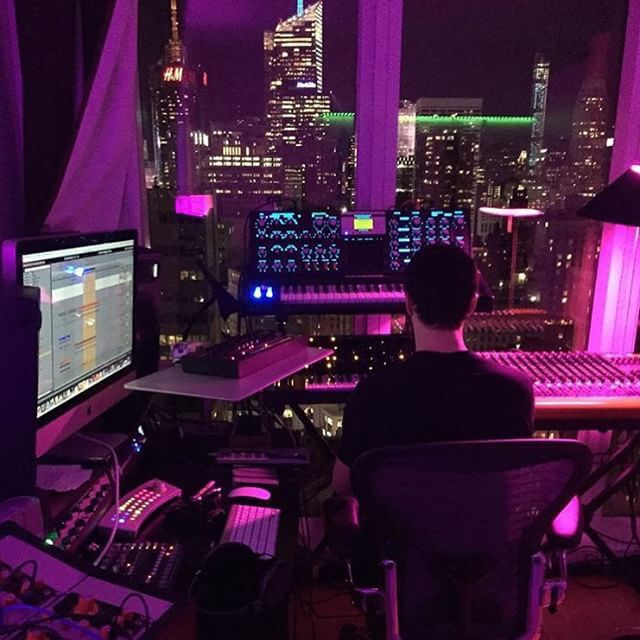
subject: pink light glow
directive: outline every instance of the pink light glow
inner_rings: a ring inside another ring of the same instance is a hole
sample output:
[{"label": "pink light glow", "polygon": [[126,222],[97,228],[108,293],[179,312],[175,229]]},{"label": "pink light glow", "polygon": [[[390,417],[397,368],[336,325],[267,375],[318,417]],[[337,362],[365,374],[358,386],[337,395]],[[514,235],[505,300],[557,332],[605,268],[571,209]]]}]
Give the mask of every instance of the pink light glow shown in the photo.
[{"label": "pink light glow", "polygon": [[211,209],[213,208],[213,198],[211,194],[193,194],[191,195],[180,195],[176,196],[176,201],[175,206],[177,214],[185,215],[195,217],[206,217]]},{"label": "pink light glow", "polygon": [[535,209],[523,208],[509,208],[487,207],[481,207],[479,210],[480,213],[490,215],[505,217],[514,217],[518,218],[523,217],[536,217],[544,215],[543,211]]},{"label": "pink light glow", "polygon": [[640,274],[640,228],[609,224],[605,224],[603,230],[597,277],[594,294],[588,349],[596,352],[625,353],[633,350],[637,331],[638,309],[640,305],[640,289],[637,285]]},{"label": "pink light glow", "polygon": [[570,537],[576,534],[580,520],[580,503],[578,497],[573,497],[569,503],[554,520],[552,524],[553,533],[559,536],[566,537]]},{"label": "pink light glow", "polygon": [[632,164],[630,168],[632,171],[638,174],[640,174],[640,164]]}]

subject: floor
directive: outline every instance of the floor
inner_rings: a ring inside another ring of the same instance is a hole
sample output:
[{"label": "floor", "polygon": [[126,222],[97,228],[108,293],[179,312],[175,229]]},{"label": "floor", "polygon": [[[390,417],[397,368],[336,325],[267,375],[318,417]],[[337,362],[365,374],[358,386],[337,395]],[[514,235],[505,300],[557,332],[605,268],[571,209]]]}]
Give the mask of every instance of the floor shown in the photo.
[{"label": "floor", "polygon": [[[620,637],[631,636],[628,640],[640,640],[640,595],[625,584],[613,582],[610,578],[599,576],[586,576],[577,581],[572,579],[565,602],[554,616],[546,613],[542,640],[613,640]],[[342,589],[316,585],[311,591],[308,587],[301,592],[290,610],[290,640],[338,640],[340,629],[346,624],[351,623],[357,626],[362,624],[362,616],[350,605],[349,596]]]}]

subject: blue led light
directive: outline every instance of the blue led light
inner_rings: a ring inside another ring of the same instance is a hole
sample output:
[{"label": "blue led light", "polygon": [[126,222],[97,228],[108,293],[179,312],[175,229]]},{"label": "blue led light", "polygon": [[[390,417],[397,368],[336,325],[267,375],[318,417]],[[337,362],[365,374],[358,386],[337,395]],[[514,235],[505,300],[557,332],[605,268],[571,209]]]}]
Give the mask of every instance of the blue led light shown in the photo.
[{"label": "blue led light", "polygon": [[262,297],[262,290],[260,286],[256,286],[254,289],[253,294],[253,298],[256,299],[261,299]]},{"label": "blue led light", "polygon": [[272,298],[274,297],[273,289],[270,285],[266,290],[266,297],[271,299]]}]

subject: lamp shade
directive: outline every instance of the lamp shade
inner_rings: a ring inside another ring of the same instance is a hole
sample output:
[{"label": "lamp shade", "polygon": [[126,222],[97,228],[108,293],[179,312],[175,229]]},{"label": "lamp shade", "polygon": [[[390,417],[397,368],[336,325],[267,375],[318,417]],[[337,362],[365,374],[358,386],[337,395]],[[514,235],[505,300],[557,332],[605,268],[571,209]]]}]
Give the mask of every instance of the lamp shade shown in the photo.
[{"label": "lamp shade", "polygon": [[578,216],[600,221],[631,226],[640,226],[640,165],[634,165],[593,198],[577,212]]},{"label": "lamp shade", "polygon": [[525,218],[538,217],[544,215],[544,212],[540,210],[531,208],[515,208],[511,207],[507,208],[491,207],[479,207],[479,213],[501,217]]}]

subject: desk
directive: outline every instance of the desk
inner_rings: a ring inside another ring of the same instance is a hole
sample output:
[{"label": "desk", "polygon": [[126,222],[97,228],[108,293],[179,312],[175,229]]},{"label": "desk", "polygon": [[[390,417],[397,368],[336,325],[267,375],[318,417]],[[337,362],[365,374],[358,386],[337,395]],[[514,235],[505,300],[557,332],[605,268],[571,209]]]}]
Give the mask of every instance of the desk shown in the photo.
[{"label": "desk", "polygon": [[[241,401],[294,374],[334,353],[334,349],[301,346],[300,352],[279,361],[244,378],[226,378],[188,373],[185,373],[178,364],[125,384],[126,389],[138,391],[195,397],[206,400]],[[299,405],[292,399],[286,399],[286,393],[281,401],[285,404],[289,404],[301,422],[307,435],[316,446],[327,464],[333,467],[334,453]]]},{"label": "desk", "polygon": [[208,400],[241,401],[263,390],[276,382],[296,373],[333,353],[333,349],[326,349],[310,347],[302,347],[300,352],[279,361],[244,378],[224,378],[213,376],[185,373],[178,364],[125,384],[125,388],[130,390],[195,397]]}]

